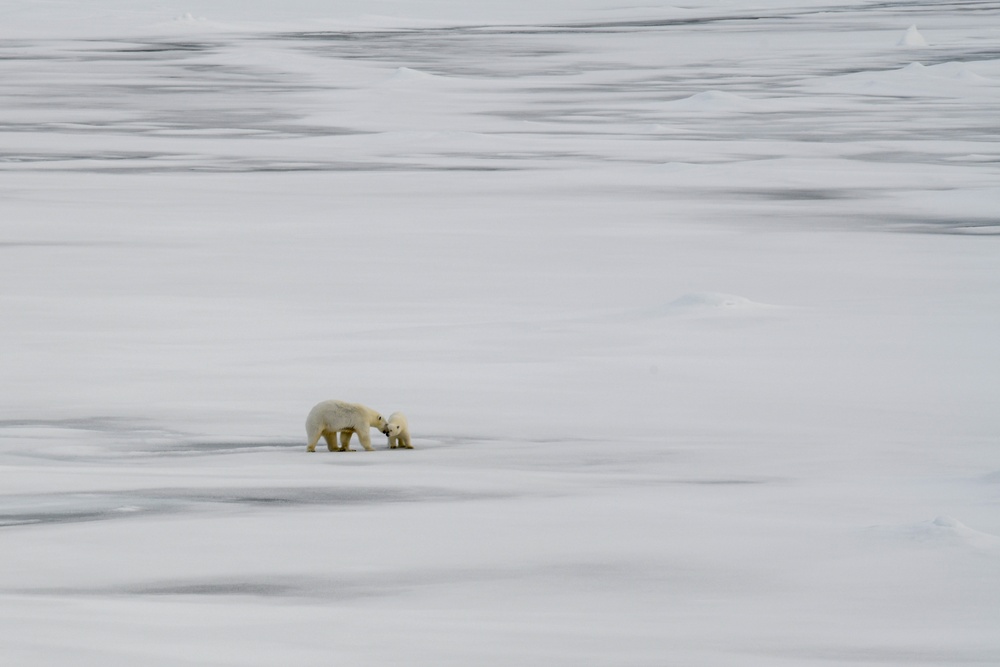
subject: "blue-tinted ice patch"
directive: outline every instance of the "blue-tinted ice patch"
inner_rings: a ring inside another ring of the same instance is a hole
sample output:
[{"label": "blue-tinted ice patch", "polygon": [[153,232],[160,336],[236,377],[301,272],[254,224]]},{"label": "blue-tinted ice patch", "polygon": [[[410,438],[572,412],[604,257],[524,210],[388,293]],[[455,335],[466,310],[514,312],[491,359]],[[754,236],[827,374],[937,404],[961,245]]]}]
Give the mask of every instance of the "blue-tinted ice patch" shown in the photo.
[{"label": "blue-tinted ice patch", "polygon": [[146,496],[130,492],[109,492],[37,494],[6,495],[0,508],[0,528],[46,524],[57,524],[95,521],[141,515],[158,514],[176,511],[185,504],[169,497]]}]

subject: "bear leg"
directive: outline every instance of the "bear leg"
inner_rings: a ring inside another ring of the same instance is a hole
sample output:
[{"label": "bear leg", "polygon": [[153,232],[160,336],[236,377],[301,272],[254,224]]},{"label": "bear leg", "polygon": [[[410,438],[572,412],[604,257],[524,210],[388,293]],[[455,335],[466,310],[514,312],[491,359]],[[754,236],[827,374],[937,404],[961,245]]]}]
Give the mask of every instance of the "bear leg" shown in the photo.
[{"label": "bear leg", "polygon": [[337,451],[336,432],[324,431],[322,435],[326,442],[328,447],[328,450],[332,452]]},{"label": "bear leg", "polygon": [[340,439],[340,446],[339,451],[357,451],[350,448],[350,441],[352,434],[351,430],[340,431],[339,437]]},{"label": "bear leg", "polygon": [[367,430],[357,432],[359,440],[366,451],[374,451],[370,441],[370,436]]},{"label": "bear leg", "polygon": [[321,431],[310,437],[310,439],[307,445],[307,452],[314,452],[317,444],[322,435]]}]

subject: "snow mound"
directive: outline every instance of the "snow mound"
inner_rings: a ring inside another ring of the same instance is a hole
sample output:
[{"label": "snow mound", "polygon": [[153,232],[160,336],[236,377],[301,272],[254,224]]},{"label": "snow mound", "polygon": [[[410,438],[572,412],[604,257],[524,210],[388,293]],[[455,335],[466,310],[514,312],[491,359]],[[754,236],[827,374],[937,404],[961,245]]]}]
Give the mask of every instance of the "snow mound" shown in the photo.
[{"label": "snow mound", "polygon": [[965,83],[989,85],[996,85],[996,80],[981,75],[975,72],[964,62],[947,62],[930,66],[926,66],[919,62],[913,62],[896,71],[897,77],[902,78],[908,77],[912,79],[919,78],[924,78],[929,81],[938,80],[952,80]]},{"label": "snow mound", "polygon": [[194,33],[198,34],[215,33],[236,33],[244,31],[248,28],[240,23],[221,22],[187,12],[135,28],[135,35],[144,35],[165,37],[174,35]]},{"label": "snow mound", "polygon": [[899,69],[861,72],[831,77],[814,83],[810,86],[826,92],[848,93],[866,95],[909,97],[921,96],[995,100],[1000,92],[1000,82],[978,73],[965,62],[952,62],[926,66],[919,62],[913,62]]},{"label": "snow mound", "polygon": [[391,85],[406,85],[431,83],[443,81],[443,77],[432,74],[408,67],[399,67],[385,79],[385,83]]},{"label": "snow mound", "polygon": [[719,111],[724,112],[754,110],[760,107],[759,103],[743,96],[716,90],[710,90],[695,94],[689,97],[669,102],[668,104],[671,109],[675,109],[706,112]]},{"label": "snow mound", "polygon": [[646,315],[654,317],[712,317],[734,315],[756,314],[777,308],[776,306],[755,302],[741,296],[723,293],[709,292],[699,292],[686,294],[666,304],[645,312]]},{"label": "snow mound", "polygon": [[949,516],[939,516],[934,519],[916,524],[893,528],[884,529],[886,533],[904,538],[916,542],[941,545],[970,547],[977,550],[1000,552],[1000,537],[974,529]]},{"label": "snow mound", "polygon": [[676,299],[669,304],[670,307],[679,308],[722,308],[726,309],[739,308],[751,308],[758,305],[744,297],[729,294],[708,292],[690,293]]},{"label": "snow mound", "polygon": [[950,78],[958,81],[975,84],[992,85],[996,84],[995,80],[977,73],[971,70],[965,62],[946,62],[926,68],[936,75],[946,78]]},{"label": "snow mound", "polygon": [[920,33],[915,25],[911,25],[906,31],[897,44],[896,46],[913,48],[924,47],[928,46],[928,43],[921,33]]}]

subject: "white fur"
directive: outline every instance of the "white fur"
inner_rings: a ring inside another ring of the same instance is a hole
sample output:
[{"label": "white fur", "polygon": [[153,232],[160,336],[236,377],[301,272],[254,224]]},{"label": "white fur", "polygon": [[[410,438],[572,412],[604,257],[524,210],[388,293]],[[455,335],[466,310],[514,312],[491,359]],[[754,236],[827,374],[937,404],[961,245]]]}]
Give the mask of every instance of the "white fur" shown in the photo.
[{"label": "white fur", "polygon": [[413,449],[407,418],[400,412],[394,412],[390,417],[383,431],[388,437],[388,441],[390,449],[399,448]]},{"label": "white fur", "polygon": [[[306,420],[306,428],[308,440],[307,451],[314,452],[319,439],[323,437],[326,441],[330,451],[356,451],[349,447],[352,433],[356,433],[365,450],[374,451],[370,441],[369,428],[384,430],[387,422],[378,412],[366,406],[337,400],[328,400],[320,403],[313,407]],[[339,448],[335,438],[339,432]]]}]

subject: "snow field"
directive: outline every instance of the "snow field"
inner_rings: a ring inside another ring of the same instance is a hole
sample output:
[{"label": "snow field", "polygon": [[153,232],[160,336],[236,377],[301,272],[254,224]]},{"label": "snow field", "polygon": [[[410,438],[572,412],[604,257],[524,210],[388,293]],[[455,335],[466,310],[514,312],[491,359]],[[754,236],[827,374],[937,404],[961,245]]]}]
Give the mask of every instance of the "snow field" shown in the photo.
[{"label": "snow field", "polygon": [[[391,665],[830,665],[992,664],[998,662],[997,387],[1000,319],[995,108],[1000,91],[990,2],[974,14],[942,2],[899,9],[858,4],[713,3],[635,8],[608,3],[380,3],[377,16],[359,3],[121,3],[23,3],[7,9],[0,49],[0,350],[0,662],[21,665]],[[335,397],[408,414],[416,450],[391,452],[377,433],[374,452],[306,454],[303,421],[311,405]]]}]

